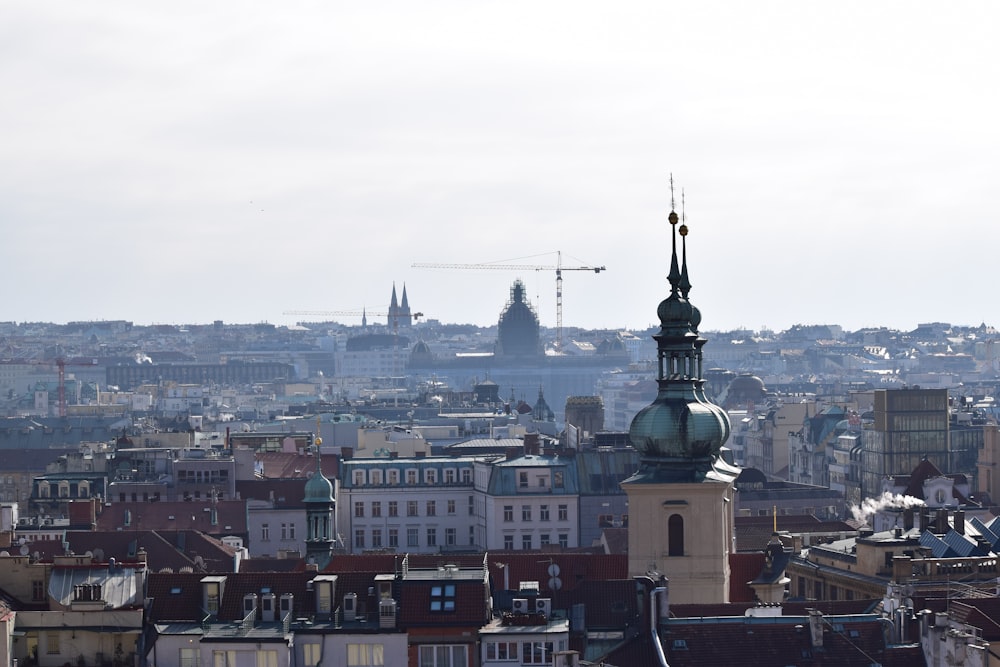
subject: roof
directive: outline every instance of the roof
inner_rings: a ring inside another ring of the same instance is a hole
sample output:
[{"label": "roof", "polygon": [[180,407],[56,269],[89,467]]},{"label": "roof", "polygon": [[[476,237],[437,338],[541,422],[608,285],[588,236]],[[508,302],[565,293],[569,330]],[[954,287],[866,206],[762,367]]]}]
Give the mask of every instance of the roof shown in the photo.
[{"label": "roof", "polygon": [[242,500],[223,500],[215,502],[216,522],[212,521],[213,503],[207,499],[202,501],[165,501],[141,503],[107,503],[97,518],[98,530],[112,531],[123,530],[198,530],[211,535],[241,535],[247,533],[247,521],[246,502]]},{"label": "roof", "polygon": [[167,568],[177,571],[187,566],[197,571],[232,571],[236,550],[197,530],[183,530],[139,531],[125,530],[121,531],[67,531],[65,537],[71,551],[78,554],[90,553],[95,555],[95,560],[105,562],[112,557],[120,562],[134,559],[139,549],[145,550],[147,566],[152,572]]},{"label": "roof", "polygon": [[101,586],[101,598],[111,609],[141,608],[143,604],[143,592],[141,586],[141,569],[129,566],[109,565],[94,565],[89,567],[53,567],[49,580],[48,593],[51,599],[63,607],[69,607],[74,599],[74,587],[85,584]]}]

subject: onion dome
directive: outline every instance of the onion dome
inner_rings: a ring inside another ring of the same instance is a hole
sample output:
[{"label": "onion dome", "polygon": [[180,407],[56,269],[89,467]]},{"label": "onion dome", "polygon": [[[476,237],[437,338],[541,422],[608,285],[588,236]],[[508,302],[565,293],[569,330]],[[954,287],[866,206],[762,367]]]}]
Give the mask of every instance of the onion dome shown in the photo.
[{"label": "onion dome", "polygon": [[[672,210],[668,218],[672,232],[672,253],[669,280],[672,292],[658,305],[657,314],[660,320],[660,330],[653,336],[658,348],[658,393],[655,400],[636,415],[630,426],[630,441],[640,454],[641,468],[632,480],[653,482],[676,481],[699,481],[703,479],[732,479],[740,471],[722,460],[720,452],[732,429],[726,412],[707,398],[704,392],[705,381],[702,377],[702,348],[707,341],[697,334],[702,313],[689,302],[688,295],[691,287],[688,276],[686,253],[687,225],[682,223],[677,230],[678,216]],[[677,235],[682,241],[682,262],[678,262]]]},{"label": "onion dome", "polygon": [[319,446],[322,441],[317,437],[317,449],[316,453],[317,463],[317,468],[305,485],[304,500],[305,503],[334,503],[334,487],[330,480],[323,475],[321,467],[321,459],[319,450]]}]

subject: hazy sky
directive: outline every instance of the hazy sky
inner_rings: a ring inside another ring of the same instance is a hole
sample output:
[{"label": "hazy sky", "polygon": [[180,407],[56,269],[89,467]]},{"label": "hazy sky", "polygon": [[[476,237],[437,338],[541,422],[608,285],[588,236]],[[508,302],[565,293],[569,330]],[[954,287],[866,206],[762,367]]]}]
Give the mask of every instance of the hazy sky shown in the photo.
[{"label": "hazy sky", "polygon": [[[385,310],[393,281],[407,285],[412,308],[444,322],[495,323],[517,272],[412,269],[414,262],[553,264],[560,249],[566,265],[605,265],[606,273],[566,272],[563,315],[567,326],[637,328],[654,323],[656,303],[668,293],[670,172],[685,192],[693,302],[703,310],[703,329],[823,323],[910,328],[923,321],[1000,325],[993,297],[1000,148],[1000,5],[991,2],[468,2],[7,2],[0,7],[0,269],[3,279],[0,320],[128,319],[137,322],[295,322],[286,310]],[[555,325],[553,272],[521,274],[544,325]]]}]

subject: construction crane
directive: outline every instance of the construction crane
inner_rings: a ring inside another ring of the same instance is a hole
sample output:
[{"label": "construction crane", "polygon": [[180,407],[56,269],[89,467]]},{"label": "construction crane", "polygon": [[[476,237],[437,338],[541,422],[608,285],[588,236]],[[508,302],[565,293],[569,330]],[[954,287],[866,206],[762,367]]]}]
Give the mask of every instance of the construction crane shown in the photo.
[{"label": "construction crane", "polygon": [[558,251],[556,265],[548,265],[484,263],[474,264],[440,263],[412,263],[413,268],[469,270],[545,271],[555,271],[556,281],[556,349],[561,351],[563,344],[563,280],[562,271],[591,271],[595,273],[599,273],[606,270],[606,266],[562,266],[561,251]]},{"label": "construction crane", "polygon": [[76,358],[68,360],[61,356],[51,361],[35,361],[30,363],[41,365],[51,368],[51,365],[56,365],[58,374],[58,395],[57,408],[59,417],[64,419],[67,415],[66,388],[66,366],[94,366],[98,365],[98,360],[91,358]]}]

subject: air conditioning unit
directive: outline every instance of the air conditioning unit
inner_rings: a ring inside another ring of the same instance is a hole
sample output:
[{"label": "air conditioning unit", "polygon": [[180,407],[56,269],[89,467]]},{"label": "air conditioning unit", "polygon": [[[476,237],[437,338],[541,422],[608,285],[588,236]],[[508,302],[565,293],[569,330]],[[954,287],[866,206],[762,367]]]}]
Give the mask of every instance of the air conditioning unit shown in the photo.
[{"label": "air conditioning unit", "polygon": [[261,596],[261,617],[264,622],[275,622],[276,618],[276,611],[277,601],[275,593],[266,593]]},{"label": "air conditioning unit", "polygon": [[357,593],[346,593],[343,599],[343,617],[344,621],[354,621],[357,617]]},{"label": "air conditioning unit", "polygon": [[396,622],[396,613],[397,605],[396,600],[389,598],[379,600],[379,627],[385,629],[395,628]]},{"label": "air conditioning unit", "polygon": [[512,609],[514,614],[526,614],[530,613],[528,607],[528,600],[525,598],[515,598],[513,601],[513,605]]},{"label": "air conditioning unit", "polygon": [[293,612],[294,604],[294,594],[286,593],[281,595],[279,609],[281,618],[284,619],[285,616]]},{"label": "air conditioning unit", "polygon": [[551,614],[551,598],[538,598],[535,602],[535,611],[539,614],[543,614],[547,619]]},{"label": "air conditioning unit", "polygon": [[245,617],[252,612],[256,612],[257,606],[257,595],[254,593],[250,593],[243,596],[243,616]]}]

